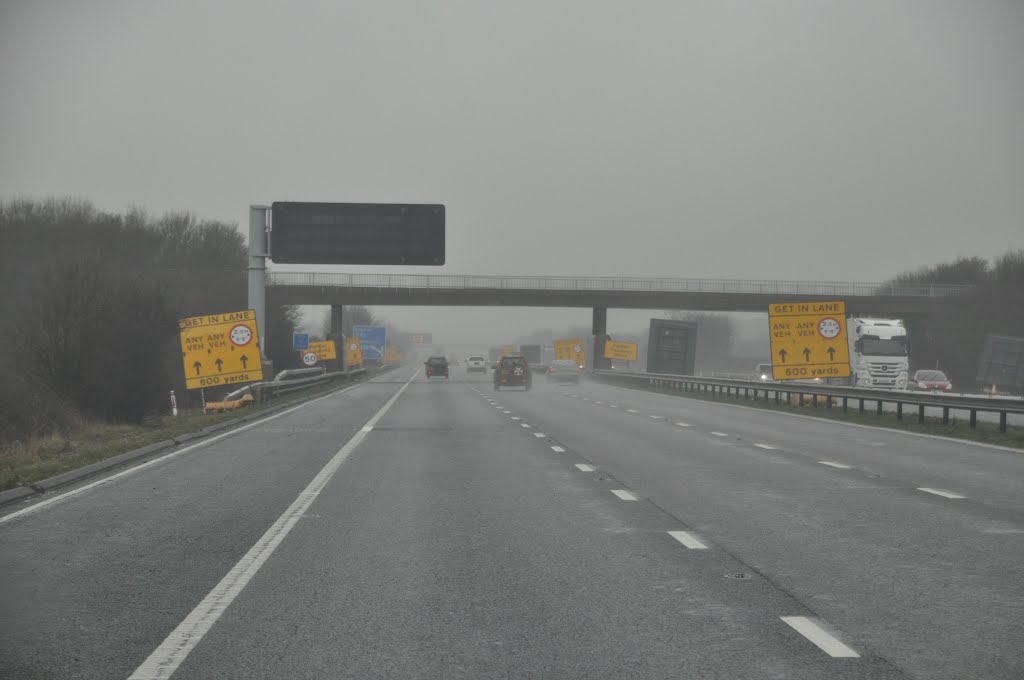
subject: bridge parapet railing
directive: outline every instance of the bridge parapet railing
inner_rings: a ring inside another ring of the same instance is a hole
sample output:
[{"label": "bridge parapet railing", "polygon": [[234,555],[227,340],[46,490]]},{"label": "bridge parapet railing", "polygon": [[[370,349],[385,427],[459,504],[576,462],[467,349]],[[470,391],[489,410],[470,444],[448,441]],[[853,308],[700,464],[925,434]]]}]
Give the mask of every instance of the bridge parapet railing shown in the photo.
[{"label": "bridge parapet railing", "polygon": [[354,274],[347,273],[269,272],[268,283],[274,286],[362,287],[397,289],[471,289],[642,292],[661,292],[832,296],[836,297],[867,296],[943,297],[967,291],[971,286],[945,284],[895,285],[876,283],[768,280],[598,277],[489,276],[477,275]]}]

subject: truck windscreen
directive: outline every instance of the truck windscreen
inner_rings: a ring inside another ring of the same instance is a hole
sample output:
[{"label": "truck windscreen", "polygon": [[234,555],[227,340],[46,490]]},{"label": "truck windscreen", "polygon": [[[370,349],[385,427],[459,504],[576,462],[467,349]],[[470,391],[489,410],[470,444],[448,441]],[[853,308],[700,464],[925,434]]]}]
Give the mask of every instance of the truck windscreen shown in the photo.
[{"label": "truck windscreen", "polygon": [[867,356],[907,356],[907,342],[905,337],[886,339],[863,337],[860,343],[860,354]]}]

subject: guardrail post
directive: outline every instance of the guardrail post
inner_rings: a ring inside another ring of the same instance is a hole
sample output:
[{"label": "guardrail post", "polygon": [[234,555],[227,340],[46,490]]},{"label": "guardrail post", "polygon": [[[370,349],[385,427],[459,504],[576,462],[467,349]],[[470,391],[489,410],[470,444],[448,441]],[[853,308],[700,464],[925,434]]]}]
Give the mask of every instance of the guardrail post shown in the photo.
[{"label": "guardrail post", "polygon": [[1004,411],[1000,413],[1000,421],[999,426],[1000,432],[1006,433],[1007,427],[1007,413]]},{"label": "guardrail post", "polygon": [[971,429],[976,428],[977,422],[977,409],[970,409],[970,425]]},{"label": "guardrail post", "polygon": [[817,408],[818,406],[818,396],[815,392],[815,394],[812,394],[812,404],[813,408]]},{"label": "guardrail post", "polygon": [[833,405],[833,400],[831,396],[826,396],[826,407],[827,409],[831,409]]},{"label": "guardrail post", "polygon": [[859,413],[861,414],[865,413],[865,401],[863,398],[859,399]]},{"label": "guardrail post", "polygon": [[848,411],[848,399],[847,397],[843,397],[842,402],[842,408],[844,413]]},{"label": "guardrail post", "polygon": [[925,418],[925,405],[919,405],[918,418],[918,423],[923,423]]},{"label": "guardrail post", "polygon": [[802,393],[798,393],[799,405],[801,407],[803,407],[803,393],[801,392]]},{"label": "guardrail post", "polygon": [[944,407],[943,408],[943,424],[948,426],[949,422],[949,414],[950,410],[948,406]]},{"label": "guardrail post", "polygon": [[881,399],[877,400],[877,407],[876,414],[880,417],[883,413],[883,403]]},{"label": "guardrail post", "polygon": [[775,390],[775,403],[777,404],[781,403],[781,394],[779,390]]},{"label": "guardrail post", "polygon": [[897,420],[902,420],[903,414],[903,402],[897,400],[896,405],[897,409],[896,414]]}]

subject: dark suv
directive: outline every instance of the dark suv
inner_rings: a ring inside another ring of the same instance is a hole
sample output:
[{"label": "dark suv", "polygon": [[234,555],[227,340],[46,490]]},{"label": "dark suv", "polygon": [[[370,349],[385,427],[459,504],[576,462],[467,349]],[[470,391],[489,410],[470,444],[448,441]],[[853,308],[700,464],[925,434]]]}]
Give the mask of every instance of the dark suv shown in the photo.
[{"label": "dark suv", "polygon": [[425,363],[426,371],[426,378],[439,377],[449,378],[449,369],[447,359],[443,356],[431,356]]},{"label": "dark suv", "polygon": [[498,361],[494,372],[494,390],[499,390],[503,387],[516,386],[523,386],[526,390],[530,390],[532,385],[532,375],[529,364],[526,358],[522,356],[505,356]]}]

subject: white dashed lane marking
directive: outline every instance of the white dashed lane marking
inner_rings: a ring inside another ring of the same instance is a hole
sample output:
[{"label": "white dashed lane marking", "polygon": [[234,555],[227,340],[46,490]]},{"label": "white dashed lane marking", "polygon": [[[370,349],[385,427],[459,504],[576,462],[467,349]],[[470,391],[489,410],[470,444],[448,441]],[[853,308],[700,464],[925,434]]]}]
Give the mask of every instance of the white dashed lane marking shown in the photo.
[{"label": "white dashed lane marking", "polygon": [[632,413],[639,413],[639,411],[634,409],[627,409],[627,412]]},{"label": "white dashed lane marking", "polygon": [[585,464],[576,464],[575,467],[584,472],[592,472],[596,470],[593,466]]},{"label": "white dashed lane marking", "polygon": [[620,407],[616,404],[609,404],[609,407],[612,408],[618,408]]},{"label": "white dashed lane marking", "polygon": [[675,424],[676,426],[685,428],[690,427],[690,424],[681,422],[676,422]]},{"label": "white dashed lane marking", "polygon": [[648,417],[651,419],[658,420],[663,418],[663,416],[657,415],[649,415]]},{"label": "white dashed lane marking", "polygon": [[544,433],[540,432],[533,432],[534,436],[538,438],[542,438],[546,436]]},{"label": "white dashed lane marking", "polygon": [[553,446],[552,445],[551,450],[556,452],[557,453],[565,453],[565,449],[564,449],[560,446]]},{"label": "white dashed lane marking", "polygon": [[819,461],[819,465],[820,464],[840,469],[851,469],[850,465],[845,465],[845,464],[828,461]]},{"label": "white dashed lane marking", "polygon": [[709,434],[720,437],[724,437],[728,436],[728,434],[723,432],[715,431],[713,431]]},{"label": "white dashed lane marking", "polygon": [[918,490],[950,499],[965,499],[965,496],[944,490],[924,487],[919,487]]},{"label": "white dashed lane marking", "polygon": [[827,631],[816,621],[808,617],[802,616],[781,616],[781,620],[832,657],[843,658],[859,658],[859,654],[851,648],[840,641]]},{"label": "white dashed lane marking", "polygon": [[776,447],[770,445],[758,443],[753,445],[755,446],[755,447],[767,450],[774,450]]},{"label": "white dashed lane marking", "polygon": [[630,492],[625,490],[616,489],[611,491],[619,498],[624,501],[636,501],[637,497]]},{"label": "white dashed lane marking", "polygon": [[513,416],[512,418],[511,416],[511,420],[516,421],[520,420],[520,417]]},{"label": "white dashed lane marking", "polygon": [[707,549],[707,546],[691,534],[684,531],[669,531],[668,534],[678,541],[686,547],[690,549],[702,550]]},{"label": "white dashed lane marking", "polygon": [[521,423],[521,426],[524,428],[532,428],[530,427],[532,426],[527,423]]}]

